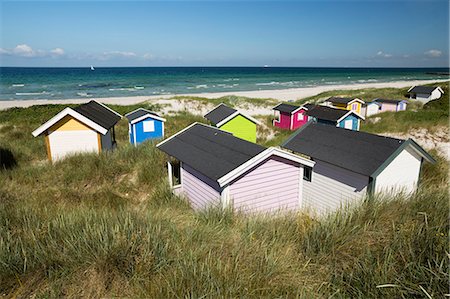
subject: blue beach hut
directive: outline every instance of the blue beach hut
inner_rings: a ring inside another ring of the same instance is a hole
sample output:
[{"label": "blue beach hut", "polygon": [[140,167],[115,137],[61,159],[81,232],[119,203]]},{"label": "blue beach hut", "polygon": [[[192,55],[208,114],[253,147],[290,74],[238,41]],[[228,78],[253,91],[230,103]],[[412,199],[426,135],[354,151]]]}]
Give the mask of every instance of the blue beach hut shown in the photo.
[{"label": "blue beach hut", "polygon": [[137,145],[149,139],[157,139],[164,138],[164,123],[166,120],[155,113],[142,108],[140,108],[125,115],[129,122],[129,128],[130,144]]},{"label": "blue beach hut", "polygon": [[332,125],[338,127],[352,130],[359,131],[360,125],[361,120],[364,120],[364,117],[353,111],[345,110],[326,106],[307,104],[303,105],[309,109],[307,113],[310,118],[314,119],[314,121],[319,123]]}]

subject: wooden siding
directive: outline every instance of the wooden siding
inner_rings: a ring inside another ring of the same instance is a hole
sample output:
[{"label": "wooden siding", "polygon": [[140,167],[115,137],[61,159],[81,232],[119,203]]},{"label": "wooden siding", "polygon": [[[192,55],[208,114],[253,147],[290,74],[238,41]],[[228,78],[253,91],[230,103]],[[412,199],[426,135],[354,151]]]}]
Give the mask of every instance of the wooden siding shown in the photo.
[{"label": "wooden siding", "polygon": [[217,182],[213,181],[197,171],[188,165],[183,163],[181,169],[181,176],[182,192],[187,198],[191,204],[194,209],[203,209],[209,206],[214,205],[220,205],[221,190]]},{"label": "wooden siding", "polygon": [[[308,122],[308,118],[307,114],[305,110],[301,109],[292,115],[292,130],[295,130],[301,127]],[[303,119],[299,120],[299,115],[303,115]]]},{"label": "wooden siding", "polygon": [[353,114],[350,114],[338,123],[337,126],[341,128],[345,128],[345,122],[349,120],[351,120],[352,124],[351,130],[358,131],[359,129],[360,123],[360,119]]},{"label": "wooden siding", "polygon": [[380,108],[381,107],[374,103],[369,103],[366,108],[366,117],[377,114],[381,112]]},{"label": "wooden siding", "polygon": [[299,209],[299,178],[300,174],[299,165],[283,158],[277,157],[271,157],[258,165],[235,181],[230,184],[230,199],[235,210],[241,210],[244,212],[268,212],[282,209],[295,210]]},{"label": "wooden siding", "polygon": [[99,134],[101,137],[101,149],[104,150],[111,150],[113,149],[112,136],[112,129],[111,129],[104,135]]},{"label": "wooden siding", "polygon": [[256,142],[256,124],[248,119],[241,115],[237,115],[237,116],[233,118],[219,128],[223,130],[230,132],[236,137],[252,142]]},{"label": "wooden siding", "polygon": [[69,115],[67,115],[59,121],[49,128],[49,130],[54,131],[75,131],[88,130],[92,130],[92,129],[76,119]]},{"label": "wooden siding", "polygon": [[[357,103],[352,103],[348,105],[347,106],[347,110],[353,111],[359,114],[361,114],[361,108],[362,104],[359,102],[355,102]],[[357,106],[356,107],[356,109],[353,109],[353,105]]]},{"label": "wooden siding", "polygon": [[335,211],[343,205],[350,204],[358,201],[365,197],[369,178],[367,177],[333,165],[325,162],[315,160],[316,164],[313,168],[312,178],[311,182],[303,181],[303,196],[302,207],[315,213],[322,214]]},{"label": "wooden siding", "polygon": [[[147,140],[152,139],[163,138],[164,136],[164,122],[149,117],[141,121],[131,125],[133,128],[133,134],[131,134],[130,139],[132,144],[134,144],[134,140],[136,140],[136,145],[141,143]],[[152,132],[144,132],[144,127],[143,123],[147,121],[153,121],[154,123],[154,131]],[[134,132],[136,132],[136,136],[133,136]]]},{"label": "wooden siding", "polygon": [[381,108],[380,112],[384,112],[388,111],[395,112],[397,111],[397,104],[391,103],[383,103],[381,104]]},{"label": "wooden siding", "polygon": [[411,149],[406,148],[376,177],[375,187],[375,191],[387,193],[393,192],[397,193],[399,191],[412,192],[417,188],[417,184],[419,177],[421,165],[421,157]]},{"label": "wooden siding", "polygon": [[99,138],[97,132],[92,130],[66,131],[61,131],[50,131],[48,136],[52,158],[52,161],[57,161],[55,160],[61,159],[68,155],[76,153],[89,152],[99,152],[99,146],[98,142]]},{"label": "wooden siding", "polygon": [[283,112],[279,112],[278,114],[279,118],[278,120],[274,120],[274,126],[278,127],[282,129],[290,129],[291,118],[291,114]]}]

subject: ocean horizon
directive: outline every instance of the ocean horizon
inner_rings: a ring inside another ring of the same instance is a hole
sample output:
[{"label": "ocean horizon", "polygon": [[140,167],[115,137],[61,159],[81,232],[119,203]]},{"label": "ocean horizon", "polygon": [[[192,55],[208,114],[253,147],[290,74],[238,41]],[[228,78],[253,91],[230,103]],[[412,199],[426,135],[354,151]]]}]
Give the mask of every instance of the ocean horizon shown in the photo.
[{"label": "ocean horizon", "polygon": [[89,67],[0,67],[0,100],[63,99],[82,99],[97,98],[186,94],[243,91],[268,90],[311,87],[334,85],[346,85],[366,83],[377,83],[401,81],[448,79],[449,68],[400,68],[328,67],[97,67],[93,70]]}]

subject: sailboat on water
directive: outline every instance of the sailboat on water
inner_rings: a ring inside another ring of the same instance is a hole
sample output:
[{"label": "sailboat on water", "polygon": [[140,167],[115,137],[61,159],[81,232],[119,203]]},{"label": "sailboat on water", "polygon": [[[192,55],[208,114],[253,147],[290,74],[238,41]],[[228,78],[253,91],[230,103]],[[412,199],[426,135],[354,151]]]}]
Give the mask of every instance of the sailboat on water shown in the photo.
[{"label": "sailboat on water", "polygon": [[90,67],[91,71],[94,71],[96,69],[91,65]]}]

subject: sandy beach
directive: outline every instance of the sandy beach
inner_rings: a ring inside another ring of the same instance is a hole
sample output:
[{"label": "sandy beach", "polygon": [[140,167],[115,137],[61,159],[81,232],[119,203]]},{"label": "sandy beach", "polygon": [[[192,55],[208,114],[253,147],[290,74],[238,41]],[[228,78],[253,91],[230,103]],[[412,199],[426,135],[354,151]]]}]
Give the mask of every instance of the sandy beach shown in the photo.
[{"label": "sandy beach", "polygon": [[[231,95],[248,97],[253,98],[271,98],[283,101],[295,100],[319,94],[323,92],[335,90],[350,90],[370,88],[402,88],[417,85],[444,82],[448,82],[448,79],[440,80],[428,80],[400,81],[380,83],[366,83],[346,85],[331,85],[311,87],[286,89],[272,90],[239,91],[229,92],[207,93],[183,94],[162,95],[152,96],[117,97],[101,98],[94,99],[105,104],[128,105],[149,101],[154,104],[161,104],[167,106],[169,105],[171,111],[183,110],[187,108],[178,101],[168,100],[175,96],[193,96],[213,99]],[[42,100],[0,100],[0,110],[16,107],[28,107],[33,105],[56,104],[75,104],[87,102],[93,98],[78,98],[80,99]],[[259,111],[253,111],[253,114],[260,114]]]}]

